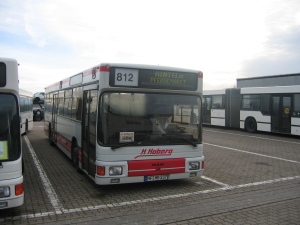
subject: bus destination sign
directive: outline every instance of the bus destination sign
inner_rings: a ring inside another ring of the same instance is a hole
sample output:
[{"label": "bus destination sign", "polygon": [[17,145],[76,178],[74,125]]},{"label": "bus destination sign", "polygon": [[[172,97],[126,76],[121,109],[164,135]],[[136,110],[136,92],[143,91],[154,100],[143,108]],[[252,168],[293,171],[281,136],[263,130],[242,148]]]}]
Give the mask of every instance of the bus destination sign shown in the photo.
[{"label": "bus destination sign", "polygon": [[176,71],[149,70],[145,69],[117,68],[111,68],[110,73],[110,85],[113,86],[136,87],[140,88],[161,89],[186,90],[194,91],[197,90],[198,78],[198,73],[191,73]]}]

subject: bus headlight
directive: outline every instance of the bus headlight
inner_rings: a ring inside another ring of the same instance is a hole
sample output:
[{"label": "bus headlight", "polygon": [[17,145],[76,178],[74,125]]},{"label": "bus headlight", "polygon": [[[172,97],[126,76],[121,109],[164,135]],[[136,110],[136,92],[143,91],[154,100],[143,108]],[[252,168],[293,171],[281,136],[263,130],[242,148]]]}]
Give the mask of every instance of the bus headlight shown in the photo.
[{"label": "bus headlight", "polygon": [[200,162],[199,161],[197,162],[189,162],[189,170],[199,170],[200,168]]},{"label": "bus headlight", "polygon": [[0,187],[0,198],[9,197],[10,195],[10,189],[7,185],[6,187]]},{"label": "bus headlight", "polygon": [[122,169],[123,171],[122,166],[111,166],[113,167],[109,167],[109,175],[112,176],[118,175],[122,175]]}]

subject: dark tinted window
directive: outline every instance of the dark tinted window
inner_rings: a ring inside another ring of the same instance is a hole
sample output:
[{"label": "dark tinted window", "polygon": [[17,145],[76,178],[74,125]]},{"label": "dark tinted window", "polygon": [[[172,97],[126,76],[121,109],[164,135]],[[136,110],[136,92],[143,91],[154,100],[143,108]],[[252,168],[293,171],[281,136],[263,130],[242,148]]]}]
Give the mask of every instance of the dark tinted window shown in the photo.
[{"label": "dark tinted window", "polygon": [[6,86],[6,64],[2,62],[0,62],[0,87],[2,87]]},{"label": "dark tinted window", "polygon": [[260,110],[260,95],[243,95],[242,105],[242,109],[245,110],[256,110],[254,111]]},{"label": "dark tinted window", "polygon": [[271,114],[270,113],[270,95],[268,94],[264,95],[262,95],[261,98],[261,110],[262,114],[267,115]]},{"label": "dark tinted window", "polygon": [[0,112],[0,161],[10,161],[18,159],[20,156],[21,151],[20,144],[20,119],[18,111],[17,99],[16,96],[9,94],[0,94],[0,105],[1,103]]}]

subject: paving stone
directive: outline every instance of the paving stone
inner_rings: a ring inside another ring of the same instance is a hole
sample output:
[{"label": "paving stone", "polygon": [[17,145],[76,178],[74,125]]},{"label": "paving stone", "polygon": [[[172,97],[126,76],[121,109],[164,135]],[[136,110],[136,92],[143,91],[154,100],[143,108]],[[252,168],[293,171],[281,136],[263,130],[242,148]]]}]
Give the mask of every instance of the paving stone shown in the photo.
[{"label": "paving stone", "polygon": [[[172,181],[106,186],[98,186],[85,175],[77,173],[70,160],[58,149],[49,144],[43,130],[43,122],[35,122],[34,127],[27,136],[43,170],[43,174],[47,177],[56,195],[52,200],[33,161],[32,157],[24,139],[22,144],[25,167],[24,179],[25,183],[25,202],[23,206],[14,209],[0,210],[0,225],[13,224],[300,224],[299,212],[300,204],[300,162],[299,148],[300,144],[300,139],[296,137],[263,133],[249,134],[239,130],[233,130],[209,128],[204,128],[204,134],[206,165],[204,176],[227,185],[227,189],[223,185],[204,178],[196,178]],[[53,199],[58,201],[55,208]],[[268,180],[274,181],[269,183],[263,183]],[[284,178],[292,179],[280,180]]]}]

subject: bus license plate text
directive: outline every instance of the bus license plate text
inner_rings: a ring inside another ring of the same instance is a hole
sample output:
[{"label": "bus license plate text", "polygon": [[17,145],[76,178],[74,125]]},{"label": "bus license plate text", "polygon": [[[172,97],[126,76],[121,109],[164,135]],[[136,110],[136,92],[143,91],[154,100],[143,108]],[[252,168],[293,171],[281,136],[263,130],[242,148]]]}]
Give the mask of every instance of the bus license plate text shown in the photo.
[{"label": "bus license plate text", "polygon": [[168,180],[168,175],[154,175],[152,176],[145,176],[145,182],[150,181],[166,180]]}]

